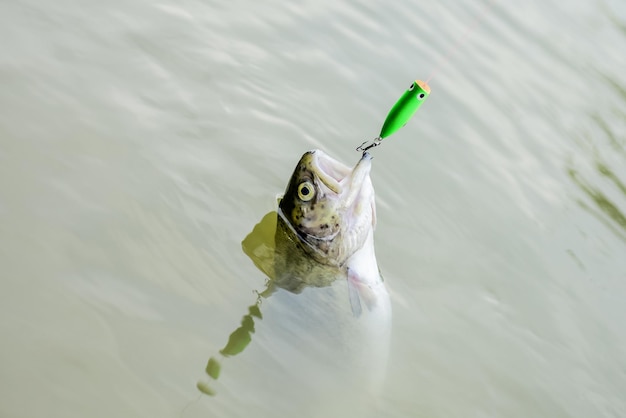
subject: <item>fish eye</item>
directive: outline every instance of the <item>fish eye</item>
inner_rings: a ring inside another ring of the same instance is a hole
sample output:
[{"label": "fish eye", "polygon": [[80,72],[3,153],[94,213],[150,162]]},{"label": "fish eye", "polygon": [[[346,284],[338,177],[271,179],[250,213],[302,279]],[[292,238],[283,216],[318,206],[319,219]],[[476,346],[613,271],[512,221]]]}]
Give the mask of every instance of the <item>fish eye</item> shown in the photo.
[{"label": "fish eye", "polygon": [[421,92],[423,93],[419,93],[417,96],[418,100],[423,100],[425,96],[425,93]]},{"label": "fish eye", "polygon": [[315,190],[312,183],[311,183],[307,181],[301,183],[298,187],[298,196],[301,200],[306,202],[311,200],[314,196],[315,192]]},{"label": "fish eye", "polygon": [[415,83],[412,83],[409,88],[408,91],[412,91],[414,88],[415,87]]}]

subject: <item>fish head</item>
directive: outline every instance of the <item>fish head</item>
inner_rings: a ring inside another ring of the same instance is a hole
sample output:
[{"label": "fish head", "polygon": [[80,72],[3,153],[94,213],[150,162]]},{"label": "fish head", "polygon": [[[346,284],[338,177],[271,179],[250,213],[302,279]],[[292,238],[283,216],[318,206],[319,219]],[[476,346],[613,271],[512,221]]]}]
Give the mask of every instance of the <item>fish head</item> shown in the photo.
[{"label": "fish head", "polygon": [[375,214],[374,190],[370,178],[372,156],[365,152],[355,166],[351,168],[329,156],[321,150],[313,150],[304,154],[296,166],[279,206],[279,215],[297,237],[306,251],[320,263],[335,266],[342,266],[351,255],[363,246],[369,233],[375,226],[376,219]]}]

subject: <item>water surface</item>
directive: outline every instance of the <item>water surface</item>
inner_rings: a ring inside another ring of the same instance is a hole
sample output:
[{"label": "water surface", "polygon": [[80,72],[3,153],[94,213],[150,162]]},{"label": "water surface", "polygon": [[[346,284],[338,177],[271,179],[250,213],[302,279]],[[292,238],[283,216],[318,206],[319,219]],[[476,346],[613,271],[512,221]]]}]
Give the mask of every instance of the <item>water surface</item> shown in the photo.
[{"label": "water surface", "polygon": [[[626,8],[621,1],[528,2],[523,5],[477,2],[416,3],[307,1],[302,3],[233,1],[229,2],[42,2],[22,0],[0,4],[0,261],[2,275],[0,293],[0,415],[9,417],[202,416],[206,417],[327,416],[331,412],[396,417],[616,417],[626,415],[626,329],[623,325],[626,282]],[[319,148],[350,165],[359,159],[353,147],[376,135],[386,111],[414,78],[425,78],[480,14],[485,17],[446,66],[431,79],[432,94],[412,121],[376,150],[372,176],[378,199],[377,256],[392,297],[394,314],[387,378],[375,400],[349,389],[309,407],[297,381],[284,365],[299,359],[293,321],[280,302],[265,304],[277,314],[257,322],[253,340],[243,353],[224,362],[216,397],[202,396],[196,387],[209,358],[221,349],[267,280],[241,249],[241,241],[275,204],[299,158],[308,149]]]}]

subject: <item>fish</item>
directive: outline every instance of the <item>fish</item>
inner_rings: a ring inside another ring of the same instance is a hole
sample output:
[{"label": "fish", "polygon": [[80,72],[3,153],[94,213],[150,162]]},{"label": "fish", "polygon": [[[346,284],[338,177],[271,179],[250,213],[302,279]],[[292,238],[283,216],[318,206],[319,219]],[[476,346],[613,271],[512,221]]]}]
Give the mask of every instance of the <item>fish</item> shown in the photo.
[{"label": "fish", "polygon": [[[388,297],[377,263],[374,246],[374,232],[376,225],[375,193],[370,176],[372,157],[365,151],[353,169],[349,167],[320,150],[312,150],[304,154],[296,165],[278,209],[278,222],[276,242],[277,252],[275,271],[282,273],[275,278],[275,285],[296,293],[309,286],[320,287],[328,285],[338,278],[345,278],[349,286],[349,295],[353,313],[358,317],[362,311],[362,302],[369,310],[376,306],[378,299]],[[316,274],[316,269],[323,273]],[[280,245],[286,242],[290,245]]]},{"label": "fish", "polygon": [[[303,396],[302,403],[311,402],[319,407],[311,394],[330,400],[349,390],[377,393],[381,390],[386,372],[391,326],[391,304],[388,292],[377,263],[374,245],[374,233],[377,221],[374,189],[370,176],[373,158],[365,151],[353,167],[347,166],[319,149],[305,152],[297,163],[275,210],[265,215],[242,242],[243,251],[267,277],[264,291],[257,291],[257,301],[247,309],[239,327],[230,334],[228,341],[220,351],[221,358],[210,356],[205,372],[209,380],[197,382],[198,391],[215,397],[217,382],[224,359],[242,354],[253,340],[253,335],[263,330],[263,347],[270,353],[281,353],[281,358],[289,359],[288,375],[272,383],[271,397],[279,385],[286,385],[282,390],[291,393],[293,382],[303,379],[301,390],[289,396]],[[266,377],[251,372],[246,379],[258,391],[263,391],[267,385]],[[259,360],[259,364],[265,364],[268,360]],[[338,405],[334,400],[326,405]]]}]

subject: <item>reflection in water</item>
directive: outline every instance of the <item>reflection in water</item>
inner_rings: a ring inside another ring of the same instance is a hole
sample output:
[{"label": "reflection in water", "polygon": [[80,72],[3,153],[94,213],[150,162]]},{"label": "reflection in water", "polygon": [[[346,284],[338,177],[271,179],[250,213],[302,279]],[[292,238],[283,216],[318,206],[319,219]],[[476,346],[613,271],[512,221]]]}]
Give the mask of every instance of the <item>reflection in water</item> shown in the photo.
[{"label": "reflection in water", "polygon": [[626,144],[625,140],[620,141],[617,137],[613,132],[607,123],[598,115],[593,115],[592,118],[596,124],[603,132],[606,136],[612,148],[617,152],[626,157],[626,150],[625,148]]},{"label": "reflection in water", "polygon": [[[236,355],[242,352],[252,340],[251,334],[255,333],[254,324],[254,318],[262,319],[260,308],[260,299],[258,299],[256,304],[252,305],[248,309],[248,314],[244,315],[240,327],[232,332],[225,347],[220,350],[220,353],[224,358]],[[213,380],[218,380],[221,370],[221,361],[212,355],[209,359],[205,370],[208,376]],[[214,396],[215,392],[208,383],[201,381],[197,383],[197,388],[203,393],[210,396]]]},{"label": "reflection in water", "polygon": [[579,173],[575,170],[571,168],[567,170],[569,175],[574,182],[593,202],[600,211],[595,210],[582,200],[577,201],[580,206],[594,216],[616,234],[620,238],[626,242],[626,235],[615,226],[626,232],[626,218],[620,210],[603,192],[581,179]]},{"label": "reflection in water", "polygon": [[248,314],[243,317],[240,327],[235,330],[230,336],[226,346],[219,352],[226,357],[232,356],[242,352],[251,340],[251,334],[254,333],[254,317],[262,319],[259,301],[256,305],[251,305],[248,309]]},{"label": "reflection in water", "polygon": [[610,179],[619,189],[626,196],[626,187],[614,173],[613,171],[608,168],[609,167],[599,161],[597,164],[598,171],[604,176]]},{"label": "reflection in water", "polygon": [[[273,210],[259,222],[242,242],[243,251],[268,278],[265,290],[257,293],[257,301],[248,308],[248,312],[243,316],[240,326],[231,333],[225,346],[219,351],[220,356],[210,356],[205,371],[210,381],[199,381],[196,386],[200,392],[213,397],[216,393],[211,383],[219,378],[223,360],[242,353],[252,340],[252,336],[255,332],[255,322],[263,318],[261,311],[262,301],[270,296],[279,288],[287,290],[292,293],[301,293],[306,287],[326,287],[341,279],[346,282],[348,278],[347,269],[324,265],[312,260],[290,233],[290,229],[285,225],[285,221]],[[370,311],[377,307],[388,308],[388,293],[372,293],[376,290],[369,290],[368,299],[363,301]],[[386,366],[386,356],[381,355],[382,359],[370,358],[370,361],[380,361],[381,368]],[[385,335],[389,329],[380,329],[380,334]]]},{"label": "reflection in water", "polygon": [[621,33],[625,36],[626,36],[626,24],[623,23],[620,19],[616,13],[613,13],[605,2],[601,3],[603,9],[605,13],[608,18]]},{"label": "reflection in water", "polygon": [[[570,166],[567,171],[569,176],[591,201],[592,205],[582,200],[578,200],[579,205],[611,230],[618,237],[626,243],[626,216],[615,200],[610,198],[597,186],[593,185],[591,181],[583,179],[579,171]],[[594,151],[594,167],[601,177],[608,180],[612,188],[626,197],[626,184],[604,160]],[[605,120],[598,114],[592,116],[592,119],[605,136],[617,156],[626,157],[624,143]],[[619,83],[607,76],[603,76],[604,80],[626,101],[626,90]]]},{"label": "reflection in water", "polygon": [[[220,351],[222,358],[233,356],[242,352],[252,340],[252,335],[255,331],[254,318],[262,319],[262,315],[260,310],[262,298],[269,296],[273,287],[274,273],[275,239],[277,220],[277,213],[273,211],[264,216],[242,243],[242,247],[244,251],[257,267],[269,277],[266,290],[258,294],[256,303],[248,307],[248,313],[243,316],[240,327],[231,333],[227,343]],[[221,369],[221,360],[213,356],[208,359],[206,370],[207,375],[213,380],[218,380]],[[197,383],[197,388],[203,393],[210,396],[214,396],[215,392],[208,383],[201,381]]]}]

